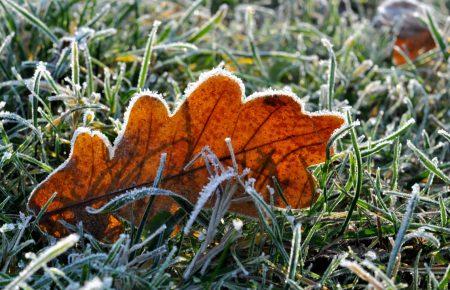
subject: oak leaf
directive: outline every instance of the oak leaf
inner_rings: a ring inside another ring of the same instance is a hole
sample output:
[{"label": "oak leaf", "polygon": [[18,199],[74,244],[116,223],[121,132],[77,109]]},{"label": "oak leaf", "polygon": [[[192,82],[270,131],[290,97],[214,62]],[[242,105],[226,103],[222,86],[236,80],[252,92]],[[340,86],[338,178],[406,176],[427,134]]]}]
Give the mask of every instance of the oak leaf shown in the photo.
[{"label": "oak leaf", "polygon": [[[184,170],[185,165],[207,145],[223,163],[231,165],[230,154],[224,139],[230,136],[239,169],[250,168],[250,177],[256,178],[255,187],[268,202],[270,196],[266,186],[272,184],[272,176],[276,177],[283,189],[288,204],[294,208],[308,207],[315,199],[314,188],[315,182],[307,167],[324,161],[326,145],[331,134],[344,123],[343,117],[334,113],[305,113],[297,96],[285,91],[268,91],[245,97],[243,82],[223,69],[216,69],[202,75],[197,83],[189,85],[184,100],[172,113],[160,95],[152,92],[141,93],[133,98],[126,113],[123,129],[112,146],[103,134],[84,128],[78,129],[73,136],[71,153],[67,160],[34,189],[27,205],[36,215],[54,193],[58,193],[40,220],[40,227],[58,238],[67,234],[67,229],[57,221],[61,219],[71,224],[76,224],[81,221],[86,231],[103,240],[115,240],[122,231],[122,224],[118,217],[141,219],[146,205],[145,200],[134,201],[132,214],[129,206],[124,208],[116,214],[90,215],[86,210],[86,206],[98,208],[124,190],[152,184],[158,169],[161,153],[168,153],[160,187],[178,193],[194,204],[202,188],[208,181],[208,173],[202,160],[197,160],[188,170]],[[164,211],[174,212],[179,207],[171,197],[160,196],[155,199],[151,215]],[[246,215],[254,216],[256,212],[253,203],[242,200],[231,204],[232,211]],[[276,206],[287,207],[281,197],[274,196]]]},{"label": "oak leaf", "polygon": [[397,30],[395,45],[399,48],[393,50],[392,58],[395,65],[402,65],[408,62],[404,55],[413,61],[422,54],[435,48],[436,46],[434,39],[426,23],[421,19],[426,19],[427,13],[431,13],[432,9],[429,5],[416,1],[402,0],[389,0],[383,2],[377,9],[377,13],[374,20],[375,26],[383,26],[388,27],[393,30]]}]

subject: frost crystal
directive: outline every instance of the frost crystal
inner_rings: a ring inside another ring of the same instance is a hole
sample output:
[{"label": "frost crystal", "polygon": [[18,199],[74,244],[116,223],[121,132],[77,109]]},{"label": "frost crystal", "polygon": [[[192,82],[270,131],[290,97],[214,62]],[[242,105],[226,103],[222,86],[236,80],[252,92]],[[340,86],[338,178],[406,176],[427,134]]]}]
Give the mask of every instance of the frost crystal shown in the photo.
[{"label": "frost crystal", "polygon": [[15,229],[15,224],[8,223],[3,225],[2,226],[0,229],[0,233],[5,233],[11,231]]},{"label": "frost crystal", "polygon": [[234,229],[237,231],[241,231],[243,226],[243,224],[242,220],[238,219],[233,219],[232,224],[233,222]]},{"label": "frost crystal", "polygon": [[373,251],[368,251],[365,255],[367,259],[369,259],[371,261],[375,260],[376,258],[377,260],[377,254]]},{"label": "frost crystal", "polygon": [[111,286],[112,282],[111,278],[108,277],[104,279],[104,281],[97,277],[94,277],[93,279],[85,283],[85,285],[81,288],[79,289],[86,290],[92,290],[109,288]]}]

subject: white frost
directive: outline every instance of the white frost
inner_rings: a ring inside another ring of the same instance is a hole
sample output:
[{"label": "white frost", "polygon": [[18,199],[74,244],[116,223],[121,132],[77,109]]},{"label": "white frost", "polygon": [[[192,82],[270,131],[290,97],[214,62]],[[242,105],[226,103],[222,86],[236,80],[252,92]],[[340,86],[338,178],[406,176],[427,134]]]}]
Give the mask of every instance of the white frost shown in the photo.
[{"label": "white frost", "polygon": [[228,168],[225,172],[218,176],[210,177],[210,181],[205,185],[200,193],[196,204],[186,225],[184,229],[184,234],[188,234],[196,218],[210,197],[215,191],[220,184],[226,180],[228,180],[235,176],[235,172],[233,168]]}]

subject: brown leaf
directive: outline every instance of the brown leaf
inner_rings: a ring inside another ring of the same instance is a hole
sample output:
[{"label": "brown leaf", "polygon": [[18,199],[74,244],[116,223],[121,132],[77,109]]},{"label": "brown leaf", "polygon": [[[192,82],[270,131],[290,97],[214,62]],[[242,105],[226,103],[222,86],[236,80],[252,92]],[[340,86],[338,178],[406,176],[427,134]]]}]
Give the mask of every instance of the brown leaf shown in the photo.
[{"label": "brown leaf", "polygon": [[[62,219],[72,224],[82,221],[85,229],[98,238],[109,240],[114,240],[122,230],[122,223],[113,214],[91,215],[84,210],[87,205],[97,208],[104,204],[122,190],[143,185],[151,185],[157,171],[161,154],[167,152],[167,159],[160,187],[181,194],[194,204],[199,192],[209,179],[203,161],[198,160],[186,171],[182,169],[205,146],[209,146],[224,164],[231,165],[230,155],[224,139],[230,136],[240,170],[247,168],[251,169],[250,176],[256,179],[255,186],[267,201],[269,196],[266,186],[271,184],[272,176],[276,177],[282,186],[288,203],[294,208],[308,207],[314,200],[314,181],[307,167],[324,161],[326,145],[331,134],[345,122],[338,114],[305,113],[296,96],[288,92],[268,91],[245,98],[243,83],[227,71],[216,69],[203,75],[198,82],[188,87],[185,100],[172,114],[163,98],[157,94],[149,92],[141,94],[132,100],[125,116],[124,130],[115,141],[113,147],[101,133],[82,128],[77,130],[72,140],[72,151],[68,159],[34,190],[29,201],[29,207],[34,213],[38,212],[54,192],[58,194],[40,221],[41,228],[57,237],[67,234],[65,229],[57,220]],[[119,211],[120,216],[139,221],[144,212],[145,200],[135,201],[132,208],[126,207]],[[169,197],[157,197],[152,208],[152,215],[162,211],[174,212],[179,206]],[[231,205],[231,211],[254,217],[255,211],[252,201],[240,202]],[[286,207],[281,198],[275,196],[275,204],[280,207]]]},{"label": "brown leaf", "polygon": [[[434,40],[426,24],[421,18],[426,19],[426,11],[433,11],[429,5],[415,1],[401,0],[389,0],[382,2],[377,9],[377,13],[374,20],[376,26],[385,26],[398,31],[397,37],[395,44],[407,57],[413,61],[422,54],[436,47]],[[407,61],[403,55],[397,50],[393,50],[393,64],[398,65],[405,64]]]},{"label": "brown leaf", "polygon": [[[435,48],[436,46],[433,38],[431,34],[427,29],[423,31],[419,32],[415,35],[405,38],[398,37],[395,43],[396,46],[403,51],[403,53],[407,55],[409,59],[413,61],[419,57],[422,54]],[[396,65],[401,65],[407,62],[406,58],[398,51],[394,49],[393,54],[393,63]]]}]

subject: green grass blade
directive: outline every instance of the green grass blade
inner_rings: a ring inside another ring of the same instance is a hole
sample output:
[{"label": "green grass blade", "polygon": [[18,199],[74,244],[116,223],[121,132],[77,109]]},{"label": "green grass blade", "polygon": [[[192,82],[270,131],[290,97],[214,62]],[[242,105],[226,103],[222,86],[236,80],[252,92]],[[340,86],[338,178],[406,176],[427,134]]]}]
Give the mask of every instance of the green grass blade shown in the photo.
[{"label": "green grass blade", "polygon": [[15,289],[20,286],[32,275],[41,268],[45,266],[50,261],[62,254],[66,252],[69,248],[73,247],[79,240],[79,236],[75,234],[72,234],[67,237],[60,240],[53,246],[47,249],[26,266],[14,280],[3,289],[7,290],[11,290]]},{"label": "green grass blade", "polygon": [[406,211],[403,217],[401,225],[397,233],[393,248],[390,254],[388,263],[386,273],[389,277],[392,277],[394,267],[399,252],[404,241],[404,237],[412,218],[413,213],[416,206],[419,195],[419,185],[414,185],[413,192],[410,199],[409,199]]},{"label": "green grass blade", "polygon": [[[355,209],[361,192],[363,175],[363,168],[361,152],[358,144],[356,132],[355,128],[352,128],[350,132],[351,134],[351,138],[354,152],[356,160],[356,172],[355,189],[355,193],[347,214],[347,216],[338,235],[342,235],[345,231],[349,223],[353,213],[354,209]],[[349,112],[347,112],[348,123],[351,124],[351,117]]]},{"label": "green grass blade", "polygon": [[97,209],[92,207],[86,207],[86,211],[91,214],[99,214],[110,213],[116,211],[125,206],[136,201],[146,197],[155,195],[158,196],[175,196],[179,198],[183,198],[183,197],[168,190],[150,187],[144,187],[142,188],[138,188],[124,193],[114,198],[101,207]]},{"label": "green grass blade", "polygon": [[407,145],[419,159],[422,164],[431,172],[444,181],[445,183],[450,184],[450,177],[443,172],[435,163],[427,157],[425,153],[412,144],[412,142],[408,140]]},{"label": "green grass blade", "polygon": [[327,109],[331,111],[332,109],[334,95],[336,67],[336,58],[335,53],[334,53],[332,44],[325,38],[322,39],[322,44],[327,48],[329,55],[329,65],[328,84],[327,105]]},{"label": "green grass blade", "polygon": [[[293,235],[291,243],[291,250],[289,258],[288,271],[288,279],[295,281],[296,273],[298,265],[300,253],[301,251],[301,224],[296,224],[293,230]],[[287,288],[288,284],[286,284]]]},{"label": "green grass blade", "polygon": [[48,26],[44,23],[38,18],[24,8],[19,5],[13,1],[11,0],[4,0],[4,4],[5,3],[13,10],[18,14],[28,21],[30,24],[36,27],[52,40],[53,43],[58,43],[58,39],[55,34],[52,33]]},{"label": "green grass blade", "polygon": [[449,56],[446,45],[446,40],[445,42],[444,37],[437,27],[435,22],[428,10],[427,13],[427,23],[430,30],[432,34],[434,39],[437,43],[443,56],[445,60],[448,60]]},{"label": "green grass blade", "polygon": [[147,41],[143,60],[141,69],[139,75],[138,83],[137,86],[138,90],[142,90],[144,87],[147,78],[149,66],[150,66],[153,49],[156,39],[156,35],[158,27],[159,27],[160,23],[159,21],[155,21],[152,28]]},{"label": "green grass blade", "polygon": [[224,5],[219,8],[219,9],[214,16],[209,19],[202,27],[200,27],[198,31],[189,37],[188,42],[194,43],[197,42],[207,34],[216,26],[223,20],[226,15],[228,10],[228,5]]}]

